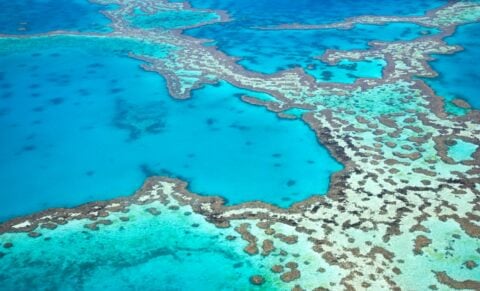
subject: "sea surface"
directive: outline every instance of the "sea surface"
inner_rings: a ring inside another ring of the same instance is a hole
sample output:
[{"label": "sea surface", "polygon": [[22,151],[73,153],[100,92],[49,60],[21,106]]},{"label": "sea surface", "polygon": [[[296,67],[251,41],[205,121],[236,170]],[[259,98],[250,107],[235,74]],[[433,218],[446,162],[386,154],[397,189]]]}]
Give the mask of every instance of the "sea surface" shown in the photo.
[{"label": "sea surface", "polygon": [[0,205],[2,219],[54,207],[74,206],[83,203],[133,194],[148,176],[159,175],[183,178],[189,182],[191,191],[225,197],[230,204],[259,200],[285,207],[315,194],[325,194],[328,188],[330,174],[343,169],[317,141],[314,132],[300,120],[281,119],[264,108],[246,104],[240,98],[245,95],[261,98],[265,95],[236,88],[226,83],[222,83],[195,91],[191,99],[178,101],[169,95],[164,79],[157,74],[141,70],[139,61],[91,48],[87,51],[68,46],[37,50],[35,44],[21,53],[0,55],[2,98],[0,112],[1,140],[5,141],[0,148],[0,180],[4,187]]},{"label": "sea surface", "polygon": [[360,50],[367,49],[370,41],[394,41],[411,40],[426,34],[434,35],[438,31],[435,29],[422,27],[418,25],[409,23],[394,23],[383,26],[358,24],[352,30],[340,30],[336,29],[324,30],[265,30],[248,27],[235,21],[219,24],[210,25],[188,30],[186,34],[199,38],[207,39],[214,38],[208,45],[214,45],[227,54],[239,58],[238,63],[249,70],[269,74],[296,67],[301,67],[319,82],[329,82],[352,83],[358,78],[380,78],[385,64],[383,60],[374,59],[358,62],[343,61],[338,66],[331,66],[323,62],[319,58],[327,49],[350,50]]},{"label": "sea surface", "polygon": [[[288,23],[319,24],[342,21],[346,18],[363,15],[408,15],[415,16],[422,15],[428,10],[434,9],[442,5],[447,3],[447,0],[426,0],[412,1],[382,0],[380,6],[378,2],[363,0],[344,0],[340,1],[330,0],[321,1],[311,0],[301,0],[293,2],[286,0],[275,1],[275,6],[268,0],[247,0],[243,1],[227,0],[192,0],[188,2],[195,8],[222,9],[227,11],[236,21],[238,26],[242,26],[246,27],[255,26],[275,25]],[[180,0],[171,2],[183,2]]]},{"label": "sea surface", "polygon": [[[178,100],[171,96],[164,78],[157,73],[144,70],[141,61],[126,56],[131,50],[162,58],[173,48],[123,39],[108,39],[97,36],[111,32],[110,21],[101,11],[118,8],[114,5],[101,5],[82,0],[0,0],[0,35],[18,35],[43,34],[58,30],[97,33],[96,37],[78,38],[72,35],[65,37],[13,38],[0,41],[0,222],[52,208],[77,206],[85,203],[128,196],[136,192],[148,177],[164,176],[188,181],[188,190],[201,195],[222,197],[227,205],[239,205],[246,202],[261,201],[284,209],[314,196],[327,194],[333,174],[345,169],[318,140],[314,131],[301,119],[309,110],[295,109],[286,112],[297,118],[286,119],[263,107],[245,103],[241,97],[247,96],[262,100],[272,100],[271,95],[238,88],[224,81],[194,90],[190,99]],[[133,205],[128,214],[116,213],[112,224],[103,226],[97,231],[87,231],[84,226],[87,221],[73,221],[54,230],[44,229],[40,238],[32,239],[25,233],[8,233],[0,236],[0,247],[6,242],[14,244],[14,254],[0,248],[0,290],[130,290],[134,288],[148,290],[245,290],[251,275],[263,275],[267,280],[262,290],[279,290],[283,284],[260,261],[273,259],[261,256],[253,257],[244,253],[245,243],[233,229],[219,229],[185,206],[175,210],[159,204],[160,216],[154,217],[138,205]],[[197,27],[181,32],[189,36],[206,39],[205,46],[215,46],[228,55],[238,58],[238,63],[250,71],[269,74],[300,66],[318,82],[354,83],[358,78],[381,78],[386,62],[375,58],[360,62],[342,61],[334,67],[318,59],[328,49],[352,50],[368,49],[371,41],[408,41],[422,36],[437,34],[438,30],[409,23],[399,23],[384,25],[356,25],[352,30],[264,30],[259,27],[298,22],[305,24],[329,23],[360,15],[423,15],[426,11],[446,4],[446,0],[399,1],[395,0],[375,1],[298,1],[244,0],[191,0],[193,8],[225,9],[234,21]],[[439,56],[430,63],[440,76],[425,81],[446,101],[452,114],[466,114],[448,102],[456,98],[466,99],[474,108],[480,108],[478,92],[479,69],[469,63],[480,58],[480,25],[470,24],[461,27],[447,42],[464,46],[465,51],[449,56]],[[150,30],[160,27],[167,30],[215,20],[217,16],[190,14],[182,15],[166,13],[152,19],[137,11],[131,22],[134,27]],[[456,161],[470,160],[477,146],[458,139],[447,154]],[[312,249],[310,244],[301,241],[296,247],[306,252]],[[382,112],[382,106],[356,102],[360,106],[368,105]],[[333,271],[322,276],[338,276]],[[129,222],[124,224],[121,216],[126,216]],[[226,236],[238,236],[228,242]]]},{"label": "sea surface", "polygon": [[[480,80],[480,71],[476,65],[472,65],[472,60],[480,60],[480,48],[479,44],[480,34],[480,24],[474,23],[459,27],[453,36],[446,38],[446,41],[450,44],[463,46],[463,51],[450,55],[435,56],[435,61],[431,62],[432,67],[435,71],[440,72],[439,76],[425,81],[435,90],[436,94],[444,98],[448,101],[459,98],[465,100],[474,108],[480,109],[480,97],[478,94],[478,80]],[[454,113],[460,114],[464,113],[453,105],[447,103],[449,109]]]},{"label": "sea surface", "polygon": [[99,11],[115,8],[112,6],[108,6],[92,3],[87,0],[24,0],[8,1],[2,0],[0,12],[0,34],[26,34],[43,33],[58,30],[69,30],[99,32],[107,32],[112,30],[109,26],[110,20]]}]

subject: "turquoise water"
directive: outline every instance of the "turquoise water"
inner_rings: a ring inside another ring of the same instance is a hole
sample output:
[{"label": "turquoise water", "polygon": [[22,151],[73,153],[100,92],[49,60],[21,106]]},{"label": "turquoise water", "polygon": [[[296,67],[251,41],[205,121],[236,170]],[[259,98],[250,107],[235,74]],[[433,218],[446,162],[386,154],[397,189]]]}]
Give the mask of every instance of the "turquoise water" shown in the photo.
[{"label": "turquoise water", "polygon": [[311,24],[328,23],[342,20],[346,18],[361,15],[421,15],[427,10],[432,9],[446,3],[446,1],[418,1],[412,2],[402,1],[401,5],[395,0],[382,1],[382,5],[369,1],[324,1],[302,0],[293,2],[284,0],[275,1],[275,5],[271,5],[271,1],[263,0],[232,1],[194,0],[190,2],[193,7],[217,9],[226,9],[235,21],[201,27],[186,31],[189,35],[213,40],[209,45],[214,44],[227,54],[241,58],[239,63],[250,70],[266,73],[272,73],[293,67],[299,66],[303,68],[320,82],[332,82],[353,83],[358,77],[369,77],[376,78],[380,77],[384,64],[378,61],[366,62],[357,62],[355,66],[329,66],[314,57],[321,56],[327,48],[334,49],[364,49],[368,47],[368,42],[372,40],[382,40],[386,41],[414,39],[426,33],[430,34],[437,33],[435,29],[424,28],[414,24],[396,23],[384,26],[366,25],[357,25],[353,30],[338,30],[300,31],[296,30],[266,31],[255,29],[255,27],[289,23],[298,23]]},{"label": "turquoise water", "polygon": [[451,55],[443,55],[435,56],[436,60],[431,63],[432,68],[440,73],[439,77],[432,79],[427,79],[426,82],[435,90],[437,94],[449,100],[460,98],[465,100],[476,109],[480,109],[480,97],[478,93],[478,82],[480,79],[480,70],[478,66],[471,63],[480,59],[480,24],[476,23],[459,27],[457,31],[453,36],[446,39],[448,43],[464,46],[464,51]]},{"label": "turquoise water", "polygon": [[133,27],[138,27],[144,29],[153,29],[157,28],[166,29],[180,29],[205,23],[217,20],[219,20],[219,16],[215,13],[211,12],[178,10],[167,10],[158,12],[154,14],[147,14],[137,8],[132,16],[127,18]]},{"label": "turquoise water", "polygon": [[[362,0],[325,0],[321,1],[315,0],[299,0],[295,1],[285,0],[279,0],[275,1],[273,6],[271,0],[245,0],[241,1],[233,0],[190,0],[192,6],[198,8],[223,9],[227,10],[239,23],[239,25],[250,26],[283,24],[286,23],[301,23],[310,24],[327,23],[336,21],[340,21],[348,17],[363,15],[423,15],[425,11],[436,8],[447,3],[447,0],[424,0],[412,1],[382,0],[382,2]],[[183,2],[183,0],[176,0],[173,2]]]},{"label": "turquoise water", "polygon": [[473,160],[473,155],[477,149],[478,145],[471,143],[458,139],[455,139],[455,144],[449,147],[448,152],[448,156],[450,156],[454,161],[459,162],[471,160]]},{"label": "turquoise water", "polygon": [[[160,216],[154,216],[137,207],[120,216],[129,218],[128,222],[120,222],[117,215],[112,215],[113,225],[101,226],[99,231],[87,231],[80,222],[74,222],[66,226],[61,226],[53,231],[43,230],[41,237],[33,239],[24,234],[9,234],[0,236],[0,246],[7,242],[13,243],[13,247],[9,249],[0,248],[0,281],[2,290],[244,290],[253,288],[248,281],[250,276],[259,274],[265,276],[266,281],[262,288],[277,289],[279,279],[272,278],[270,269],[258,267],[259,258],[249,256],[242,250],[245,244],[232,229],[219,229],[203,220],[201,216],[181,210],[173,211],[161,206],[153,205],[161,212]],[[228,235],[237,235],[236,241],[228,241],[224,238]]]},{"label": "turquoise water", "polygon": [[111,9],[111,6],[105,6],[92,3],[87,0],[22,0],[8,1],[2,0],[0,4],[0,33],[7,34],[23,34],[42,33],[55,30],[97,31],[106,32],[112,30],[107,26],[111,21],[99,12],[102,10]]},{"label": "turquoise water", "polygon": [[[13,52],[22,53],[26,56],[30,53],[30,57],[36,57],[40,55],[36,51],[46,50],[52,47],[58,47],[70,49],[77,51],[81,51],[89,55],[100,57],[101,56],[110,56],[111,54],[124,56],[128,56],[128,53],[132,53],[150,57],[161,58],[165,57],[170,51],[176,49],[173,46],[161,43],[154,43],[143,40],[137,40],[130,38],[122,38],[94,36],[60,35],[50,36],[31,37],[27,39],[23,39],[12,37],[0,38],[0,56],[5,55],[5,61],[8,61],[8,55]],[[53,52],[53,57],[59,57],[58,53]]]},{"label": "turquoise water", "polygon": [[278,30],[274,31],[253,29],[246,27],[241,23],[235,21],[233,22],[211,25],[189,30],[185,33],[200,38],[213,39],[212,44],[216,45],[223,51],[229,55],[241,58],[239,63],[250,70],[266,73],[272,73],[298,66],[303,68],[320,82],[336,82],[351,83],[360,77],[367,77],[380,78],[385,62],[376,60],[351,63],[345,62],[338,66],[330,66],[317,59],[328,49],[340,49],[344,50],[359,49],[367,49],[369,41],[376,40],[387,41],[410,40],[426,34],[435,34],[437,30],[406,23],[396,23],[383,26],[375,25],[357,25],[353,30]]},{"label": "turquoise water", "polygon": [[[296,120],[281,119],[265,108],[244,103],[240,97],[245,94],[264,100],[270,100],[271,96],[240,89],[225,82],[195,90],[190,100],[174,100],[169,96],[164,79],[157,74],[140,69],[140,62],[124,56],[131,51],[160,58],[176,48],[129,39],[63,36],[33,39],[29,41],[0,40],[0,212],[0,221],[52,207],[67,206],[133,194],[149,175],[178,177],[188,181],[190,190],[207,195],[221,195],[231,204],[259,200],[285,207],[293,203],[327,191],[331,175],[342,168],[317,141],[314,133],[299,119],[307,111],[296,108],[283,112]],[[109,215],[110,225],[102,225],[95,232],[84,227],[91,220],[73,221],[54,230],[37,229],[41,236],[33,239],[25,233],[7,233],[0,235],[0,290],[240,290],[255,289],[247,279],[253,275],[263,275],[266,281],[261,290],[284,290],[286,285],[270,269],[272,262],[299,261],[303,280],[315,281],[327,277],[342,276],[335,265],[321,275],[317,263],[328,264],[312,253],[312,244],[300,236],[299,244],[289,246],[275,242],[276,249],[269,257],[247,255],[243,250],[247,243],[231,228],[219,229],[186,206],[176,209],[156,203],[146,206],[132,205],[128,211]],[[252,70],[269,73],[299,65],[320,82],[336,81],[350,83],[361,77],[380,77],[385,62],[373,59],[363,62],[341,62],[336,66],[328,66],[315,59],[328,48],[347,49],[365,49],[369,40],[407,40],[436,31],[402,23],[383,26],[360,25],[350,31],[259,31],[251,26],[296,22],[323,23],[363,14],[407,14],[418,15],[447,1],[381,1],[315,1],[259,0],[193,0],[194,6],[228,9],[236,22],[190,30],[189,34],[215,40],[208,45],[216,45],[229,54],[243,58],[239,63]],[[0,1],[0,33],[33,33],[59,29],[108,32],[108,22],[98,11],[105,8],[82,0]],[[391,88],[380,87],[350,98],[331,98],[324,103],[329,107],[348,106],[362,112],[364,118],[411,109],[416,104],[393,99]],[[211,19],[195,14],[160,13],[152,16],[138,17],[133,24],[145,28],[178,29]],[[468,160],[475,149],[472,144],[457,140],[457,144],[449,148],[448,154],[457,161]],[[455,272],[476,249],[474,239],[461,237],[466,246],[459,262],[447,261]],[[441,234],[429,248],[451,251],[451,239],[424,222],[432,232]],[[278,233],[295,234],[294,228],[278,223]],[[144,210],[153,207],[162,213],[156,217]],[[445,79],[453,64],[439,69]],[[424,265],[445,268],[443,264],[429,261]],[[256,229],[260,247],[264,231]],[[414,256],[422,265],[429,257]],[[403,267],[402,274],[410,275],[411,268]],[[452,220],[450,229],[459,230],[458,225]],[[455,82],[441,85],[458,89]],[[467,60],[473,60],[469,48]],[[231,241],[225,238],[233,235],[237,238]],[[237,224],[248,220],[232,221]]]},{"label": "turquoise water", "polygon": [[98,51],[76,49],[67,46],[54,49],[45,49],[0,56],[0,85],[2,89],[0,115],[0,140],[4,141],[0,149],[0,183],[4,184],[0,201],[1,219],[37,211],[48,207],[71,206],[86,202],[132,194],[149,175],[163,175],[181,177],[189,181],[191,190],[210,195],[222,195],[231,203],[260,200],[276,204],[284,207],[315,194],[322,194],[327,191],[330,175],[342,168],[316,140],[314,133],[301,120],[283,120],[263,108],[244,103],[239,99],[242,94],[257,95],[224,83],[219,86],[209,86],[195,92],[190,100],[176,101],[168,95],[164,81],[158,74],[141,71],[138,61]]}]

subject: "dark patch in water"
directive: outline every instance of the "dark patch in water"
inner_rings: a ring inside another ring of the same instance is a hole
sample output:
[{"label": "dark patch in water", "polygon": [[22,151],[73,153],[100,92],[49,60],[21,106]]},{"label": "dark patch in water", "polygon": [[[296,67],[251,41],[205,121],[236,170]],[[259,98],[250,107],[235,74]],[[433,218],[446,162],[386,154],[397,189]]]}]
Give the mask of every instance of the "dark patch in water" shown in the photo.
[{"label": "dark patch in water", "polygon": [[129,104],[124,99],[116,99],[116,112],[113,123],[118,128],[127,130],[131,133],[129,138],[131,141],[140,138],[142,134],[157,134],[162,133],[166,126],[165,120],[166,112],[162,102],[156,102],[140,105]]},{"label": "dark patch in water", "polygon": [[85,172],[85,175],[90,177],[94,175],[96,173],[92,170],[88,170],[90,171]]},{"label": "dark patch in water", "polygon": [[79,89],[77,92],[82,96],[86,96],[90,95],[90,94],[89,90],[85,89]]},{"label": "dark patch in water", "polygon": [[174,173],[167,169],[163,169],[165,168],[161,169],[160,170],[160,175],[170,177],[175,177]]},{"label": "dark patch in water", "polygon": [[25,139],[27,140],[31,140],[35,138],[36,135],[34,133],[30,133]]},{"label": "dark patch in water", "polygon": [[320,74],[322,75],[322,80],[329,81],[330,81],[333,75],[334,74],[330,71],[324,71]]},{"label": "dark patch in water", "polygon": [[2,99],[7,99],[12,97],[13,95],[13,93],[11,92],[6,92],[2,93]]},{"label": "dark patch in water", "polygon": [[164,122],[160,121],[158,122],[156,122],[151,125],[146,127],[145,130],[146,133],[153,134],[157,134],[163,132],[163,130],[165,127],[166,126]]},{"label": "dark patch in water", "polygon": [[11,112],[11,109],[7,107],[3,107],[5,108],[0,108],[0,117],[2,117],[6,115]]},{"label": "dark patch in water", "polygon": [[146,164],[141,164],[140,167],[141,172],[142,172],[145,177],[150,177],[155,176],[158,174],[153,170]]},{"label": "dark patch in water", "polygon": [[245,131],[250,130],[250,127],[237,124],[232,124],[231,123],[230,128],[234,128],[237,129],[241,131]]},{"label": "dark patch in water", "polygon": [[124,89],[120,88],[112,88],[111,90],[110,88],[110,93],[113,94],[118,94],[124,91]]},{"label": "dark patch in water", "polygon": [[32,109],[34,110],[32,111],[37,112],[43,112],[44,110],[45,109],[41,106],[38,106]]},{"label": "dark patch in water", "polygon": [[353,74],[349,73],[347,74],[346,75],[350,78],[352,78],[355,79],[359,77]]},{"label": "dark patch in water", "polygon": [[215,122],[216,124],[216,120],[213,118],[208,118],[206,121],[207,125],[210,126],[214,124]]},{"label": "dark patch in water", "polygon": [[2,85],[0,87],[3,89],[10,89],[12,87],[10,83],[2,83]]},{"label": "dark patch in water", "polygon": [[275,163],[274,166],[275,167],[277,168],[282,167],[282,164],[280,163]]},{"label": "dark patch in water", "polygon": [[237,262],[239,263],[235,263],[233,266],[233,268],[239,268],[243,266],[243,263],[241,262]]},{"label": "dark patch in water", "polygon": [[91,63],[93,64],[89,64],[88,67],[91,68],[99,68],[104,67],[104,65],[100,63]]},{"label": "dark patch in water", "polygon": [[315,161],[311,160],[307,160],[307,163],[310,164],[315,164]]},{"label": "dark patch in water", "polygon": [[64,102],[64,98],[58,97],[50,99],[50,103],[54,105],[59,105],[63,103]]},{"label": "dark patch in water", "polygon": [[278,158],[282,157],[282,154],[279,153],[275,153],[271,155],[273,156],[271,157]]},{"label": "dark patch in water", "polygon": [[27,145],[23,147],[23,151],[33,151],[37,148],[33,145]]},{"label": "dark patch in water", "polygon": [[404,29],[400,35],[401,37],[405,37],[409,35],[410,33],[411,35],[411,30],[412,32],[411,28],[407,28],[405,29]]},{"label": "dark patch in water", "polygon": [[289,187],[291,187],[295,185],[296,183],[296,181],[292,179],[291,179],[287,181],[286,185]]}]

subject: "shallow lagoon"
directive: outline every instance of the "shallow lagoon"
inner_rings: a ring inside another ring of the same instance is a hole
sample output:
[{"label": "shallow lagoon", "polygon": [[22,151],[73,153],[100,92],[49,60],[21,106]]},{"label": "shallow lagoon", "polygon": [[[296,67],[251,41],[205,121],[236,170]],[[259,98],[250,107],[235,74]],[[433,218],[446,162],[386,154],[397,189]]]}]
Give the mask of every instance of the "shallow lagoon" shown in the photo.
[{"label": "shallow lagoon", "polygon": [[180,29],[193,26],[200,25],[210,22],[219,21],[220,17],[216,13],[199,11],[181,10],[180,11],[170,10],[161,11],[151,15],[147,14],[137,8],[132,16],[127,17],[127,21],[129,21],[131,26],[144,29]]},{"label": "shallow lagoon", "polygon": [[285,207],[315,194],[323,194],[327,191],[330,175],[342,168],[317,141],[313,132],[302,121],[280,119],[273,113],[263,108],[244,103],[239,99],[242,94],[256,95],[226,84],[217,87],[209,86],[195,92],[191,99],[182,101],[174,100],[168,95],[164,80],[157,74],[144,72],[139,66],[139,62],[129,58],[98,52],[94,56],[92,47],[87,51],[59,47],[54,50],[44,49],[40,51],[3,55],[0,60],[2,70],[0,84],[3,93],[0,111],[0,139],[4,141],[0,149],[0,181],[4,186],[0,197],[1,219],[53,207],[77,205],[81,203],[132,194],[149,175],[165,175],[185,178],[191,183],[190,190],[207,194],[225,196],[231,204],[259,199]]},{"label": "shallow lagoon", "polygon": [[319,82],[333,82],[352,83],[360,77],[380,78],[385,64],[382,60],[373,60],[358,62],[344,62],[336,66],[330,66],[320,60],[321,55],[328,49],[339,49],[344,50],[365,49],[369,47],[368,43],[373,40],[388,41],[410,40],[428,34],[436,34],[437,30],[407,23],[396,23],[385,25],[357,25],[351,30],[328,29],[324,30],[262,30],[249,28],[235,21],[225,23],[206,26],[185,31],[187,34],[198,38],[211,39],[208,45],[215,45],[226,54],[240,58],[239,63],[247,69],[268,74],[294,67],[302,67]]},{"label": "shallow lagoon", "polygon": [[456,139],[458,140],[454,140],[455,144],[449,147],[448,150],[448,156],[452,158],[455,162],[460,162],[464,161],[473,160],[473,155],[477,149],[478,146],[475,144],[463,141],[464,140],[460,140]]}]

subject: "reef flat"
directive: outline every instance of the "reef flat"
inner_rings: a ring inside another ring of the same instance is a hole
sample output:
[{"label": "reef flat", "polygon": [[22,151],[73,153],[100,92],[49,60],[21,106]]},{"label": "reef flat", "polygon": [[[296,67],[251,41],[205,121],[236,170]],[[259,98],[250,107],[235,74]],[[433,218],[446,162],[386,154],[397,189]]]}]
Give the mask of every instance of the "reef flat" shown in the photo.
[{"label": "reef flat", "polygon": [[[353,61],[379,59],[385,62],[381,78],[356,78],[353,83],[317,82],[300,67],[269,74],[250,71],[207,41],[182,34],[182,30],[217,21],[224,22],[231,20],[227,12],[193,8],[184,3],[169,3],[165,1],[101,0],[98,4],[116,4],[118,9],[103,12],[111,20],[112,32],[104,34],[56,31],[34,36],[2,36],[1,41],[27,42],[34,37],[47,41],[62,37],[113,39],[127,39],[160,46],[161,54],[144,53],[140,50],[129,51],[127,56],[143,61],[143,69],[161,74],[165,78],[170,94],[177,99],[188,99],[194,90],[223,80],[239,88],[270,94],[274,100],[243,96],[245,102],[267,108],[284,118],[301,118],[315,132],[319,142],[326,146],[333,157],[344,165],[343,170],[332,175],[328,193],[324,196],[316,196],[284,209],[262,202],[251,202],[227,207],[222,198],[198,195],[187,190],[185,181],[160,177],[148,179],[141,190],[131,197],[91,203],[73,209],[54,209],[11,220],[0,225],[0,240],[3,245],[0,255],[0,281],[9,284],[28,278],[29,284],[43,284],[38,278],[51,277],[55,267],[43,267],[57,254],[46,252],[52,244],[97,237],[109,242],[139,221],[169,221],[171,215],[189,213],[188,224],[216,237],[211,243],[213,249],[232,248],[236,257],[231,261],[246,260],[251,267],[247,270],[233,270],[233,277],[225,276],[223,283],[210,283],[213,288],[247,289],[338,290],[421,290],[480,289],[480,111],[470,108],[460,116],[445,112],[445,102],[420,78],[435,78],[438,74],[429,65],[433,55],[453,54],[462,50],[461,46],[447,44],[444,39],[454,34],[458,26],[480,21],[480,3],[476,1],[452,1],[421,16],[361,16],[330,24],[288,24],[260,29],[351,29],[357,24],[412,23],[437,29],[437,33],[399,41],[371,41],[367,49],[357,50],[328,49],[317,58],[333,66],[344,60]],[[88,265],[89,273],[63,268],[63,273],[76,274],[71,284],[87,288],[94,282],[98,266],[109,265],[118,268],[129,262],[140,267],[128,254],[138,249],[143,253],[137,260],[149,260],[160,256],[152,250],[156,244],[139,242],[139,237],[156,238],[159,226],[151,226],[140,235],[124,235],[120,243],[106,244],[113,249],[100,252],[106,258],[87,260],[74,266],[81,269]],[[148,14],[155,18],[166,11],[170,13],[216,13],[217,17],[198,17],[200,25],[186,22],[171,27],[159,26],[153,30]],[[97,250],[83,249],[81,241],[75,246],[95,258]],[[142,11],[139,26],[130,26],[138,11]],[[38,250],[39,257],[26,256],[28,248]],[[125,255],[124,262],[116,260],[115,250]],[[52,288],[59,288],[61,281],[52,280]],[[36,266],[42,266],[40,274],[32,274]],[[134,244],[124,251],[122,244]],[[140,279],[127,284],[141,284]],[[79,233],[85,234],[85,238],[76,238]],[[226,285],[234,281],[238,286]],[[142,23],[149,26],[142,30]]]}]

